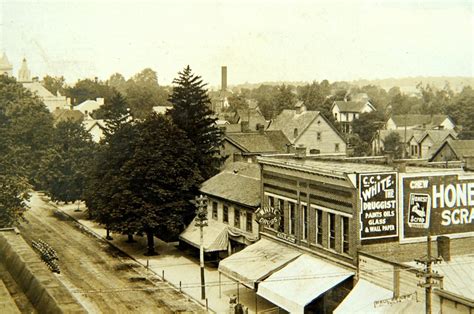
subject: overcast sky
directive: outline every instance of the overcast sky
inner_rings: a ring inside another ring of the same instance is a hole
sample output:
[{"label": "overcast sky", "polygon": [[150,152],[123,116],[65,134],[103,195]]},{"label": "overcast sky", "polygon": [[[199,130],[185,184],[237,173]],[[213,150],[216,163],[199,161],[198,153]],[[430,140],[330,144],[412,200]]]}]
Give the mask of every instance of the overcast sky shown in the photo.
[{"label": "overcast sky", "polygon": [[23,1],[1,0],[1,16],[0,47],[7,54],[16,75],[22,58],[27,57],[33,76],[64,75],[70,84],[78,79],[97,76],[104,81],[114,72],[121,73],[127,78],[148,66],[157,71],[160,84],[169,84],[179,71],[187,64],[209,84],[219,85],[221,65],[228,65],[228,84],[251,82],[276,81],[346,80],[414,76],[474,76],[474,0],[448,0],[426,1],[405,0],[355,1],[238,0],[214,1],[209,0],[131,1],[88,0],[60,1]]}]

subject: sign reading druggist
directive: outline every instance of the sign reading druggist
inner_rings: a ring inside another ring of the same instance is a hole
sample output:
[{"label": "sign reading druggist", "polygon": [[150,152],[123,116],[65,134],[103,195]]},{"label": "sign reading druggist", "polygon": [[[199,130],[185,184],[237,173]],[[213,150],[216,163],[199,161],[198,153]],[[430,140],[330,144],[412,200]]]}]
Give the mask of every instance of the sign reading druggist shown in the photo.
[{"label": "sign reading druggist", "polygon": [[403,238],[414,238],[426,236],[426,231],[421,228],[429,228],[432,235],[456,234],[470,232],[474,232],[474,176],[459,177],[456,173],[446,175],[430,175],[402,178],[403,192]]},{"label": "sign reading druggist", "polygon": [[359,195],[361,202],[361,240],[385,238],[398,236],[397,219],[397,175],[394,171],[390,173],[364,174],[359,175]]}]

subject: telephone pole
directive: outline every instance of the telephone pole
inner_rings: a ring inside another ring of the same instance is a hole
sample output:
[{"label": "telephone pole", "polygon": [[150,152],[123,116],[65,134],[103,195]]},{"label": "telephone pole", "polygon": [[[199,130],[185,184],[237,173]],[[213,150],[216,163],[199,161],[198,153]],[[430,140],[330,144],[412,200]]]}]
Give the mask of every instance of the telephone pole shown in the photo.
[{"label": "telephone pole", "polygon": [[208,226],[207,217],[207,204],[208,200],[207,197],[201,195],[195,198],[197,209],[196,224],[194,224],[200,228],[200,265],[201,287],[201,298],[202,300],[206,299],[205,288],[204,265],[204,258],[203,235],[203,227]]},{"label": "telephone pole", "polygon": [[432,263],[439,263],[443,260],[439,257],[435,258],[431,256],[431,237],[430,230],[428,227],[427,232],[427,254],[426,258],[415,259],[415,263],[424,265],[424,270],[417,272],[417,277],[421,277],[425,279],[425,281],[418,284],[418,286],[425,288],[425,314],[432,314],[432,303],[431,305],[432,297],[432,291],[433,287],[438,286],[442,276],[432,270]]}]

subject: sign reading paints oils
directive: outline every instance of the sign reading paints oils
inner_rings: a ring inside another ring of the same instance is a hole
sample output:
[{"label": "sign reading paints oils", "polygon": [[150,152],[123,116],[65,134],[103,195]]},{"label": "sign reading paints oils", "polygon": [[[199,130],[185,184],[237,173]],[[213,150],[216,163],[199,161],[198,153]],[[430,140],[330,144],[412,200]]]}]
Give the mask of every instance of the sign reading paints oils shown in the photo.
[{"label": "sign reading paints oils", "polygon": [[394,171],[390,173],[364,174],[359,175],[359,195],[361,203],[360,217],[361,225],[361,240],[393,237],[398,236],[397,219],[397,175]]},{"label": "sign reading paints oils", "polygon": [[474,176],[468,177],[460,177],[455,174],[449,175],[430,175],[414,177],[406,177],[402,178],[403,186],[403,238],[423,237],[427,232],[419,229],[421,228],[430,228],[431,234],[436,235],[450,234],[470,232],[474,232]]}]

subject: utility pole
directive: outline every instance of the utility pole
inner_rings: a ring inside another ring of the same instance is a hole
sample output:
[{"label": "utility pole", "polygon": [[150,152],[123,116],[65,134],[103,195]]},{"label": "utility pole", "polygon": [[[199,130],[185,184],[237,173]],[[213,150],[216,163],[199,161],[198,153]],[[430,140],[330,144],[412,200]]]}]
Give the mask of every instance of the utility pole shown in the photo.
[{"label": "utility pole", "polygon": [[[415,263],[424,265],[424,269],[417,273],[417,277],[425,278],[425,281],[418,284],[418,286],[425,288],[425,314],[432,314],[432,303],[431,305],[432,297],[432,290],[434,286],[439,286],[439,282],[442,278],[442,276],[432,270],[432,263],[439,263],[443,260],[440,258],[433,258],[431,254],[431,233],[429,227],[427,230],[427,254],[426,258],[415,259]],[[437,279],[437,282],[433,281]]]},{"label": "utility pole", "polygon": [[203,235],[203,227],[208,226],[207,219],[207,205],[208,201],[207,197],[201,195],[195,198],[197,209],[196,224],[194,224],[200,228],[200,265],[201,287],[201,298],[202,300],[206,299],[205,288],[204,265],[204,258]]}]

